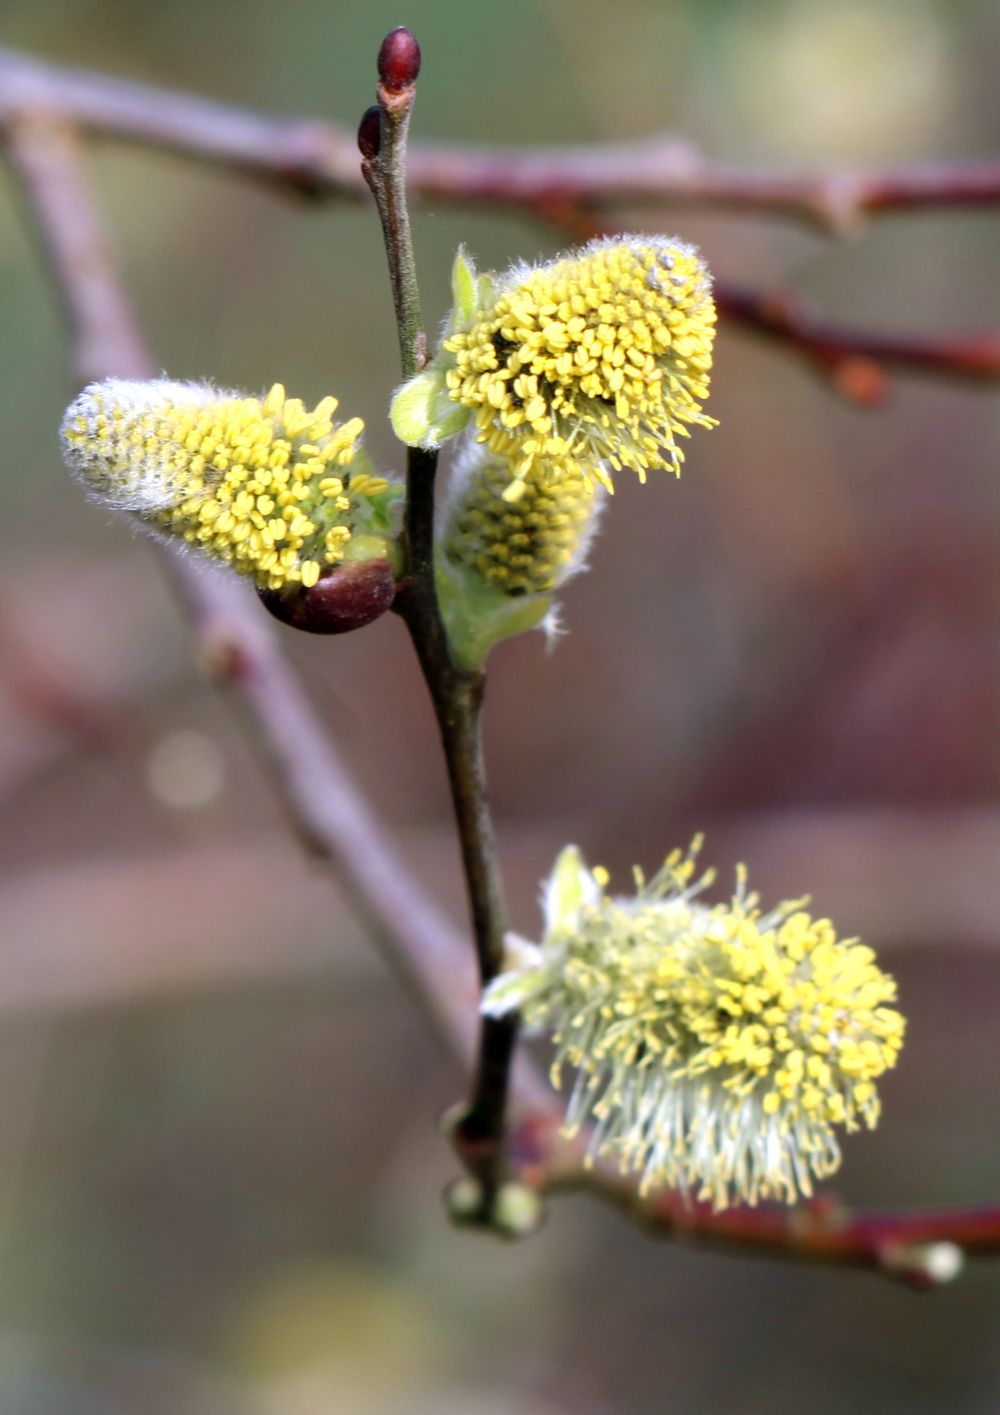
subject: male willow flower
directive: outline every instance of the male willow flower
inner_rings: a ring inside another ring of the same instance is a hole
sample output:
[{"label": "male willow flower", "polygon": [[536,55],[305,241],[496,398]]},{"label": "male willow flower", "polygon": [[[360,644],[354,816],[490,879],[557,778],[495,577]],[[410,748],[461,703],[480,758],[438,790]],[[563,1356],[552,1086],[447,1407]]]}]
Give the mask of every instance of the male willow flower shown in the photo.
[{"label": "male willow flower", "polygon": [[503,639],[540,626],[551,640],[558,631],[558,612],[552,594],[572,576],[585,568],[585,558],[605,499],[603,490],[580,472],[546,485],[534,480],[524,483],[524,495],[512,502],[502,496],[510,481],[510,464],[466,433],[454,465],[442,511],[436,566],[438,597],[454,656],[467,670],[479,669],[491,648]]},{"label": "male willow flower", "polygon": [[151,532],[177,538],[249,576],[262,590],[314,585],[327,568],[342,562],[355,532],[377,528],[385,520],[386,502],[396,492],[384,478],[375,477],[358,443],[364,424],[357,417],[339,426],[332,420],[338,401],[327,396],[311,411],[276,383],[263,400],[200,382],[108,380],[88,386],[69,407],[60,430],[66,462],[96,500],[135,515]]},{"label": "male willow flower", "polygon": [[502,496],[510,481],[509,462],[470,438],[466,440],[452,472],[446,499],[442,543],[444,556],[452,567],[459,568],[508,597],[549,594],[585,567],[585,555],[596,528],[604,498],[600,488],[581,472],[569,473],[557,482],[525,482],[523,495],[513,503]]},{"label": "male willow flower", "polygon": [[397,393],[392,414],[397,433],[404,441],[434,447],[472,417],[480,440],[510,462],[511,478],[503,494],[514,501],[531,478],[546,483],[565,476],[589,475],[613,491],[612,473],[630,467],[644,481],[649,470],[664,466],[677,473],[684,457],[678,439],[688,436],[691,425],[713,426],[700,405],[708,393],[715,319],[709,273],[693,246],[658,236],[625,236],[596,240],[579,251],[537,267],[520,265],[495,280],[475,276],[460,251],[453,280],[454,309],[442,343],[430,366]]},{"label": "male willow flower", "polygon": [[880,1111],[874,1081],[895,1064],[903,1040],[904,1018],[889,1005],[896,997],[895,981],[877,967],[873,952],[854,940],[839,940],[829,920],[813,920],[797,900],[763,913],[740,873],[732,902],[709,907],[697,899],[712,875],[695,876],[696,842],[687,856],[675,851],[650,882],[636,872],[637,894],[628,900],[608,897],[606,872],[587,869],[573,846],[562,852],[545,893],[546,933],[539,948],[515,941],[510,968],[489,986],[482,1007],[493,1016],[519,1009],[527,1022],[551,1028],[558,1046],[552,1074],[558,1086],[566,1062],[576,1070],[566,1129],[573,1134],[589,1118],[594,1126],[590,1155],[605,1154],[639,1175],[643,1192],[665,1185],[710,1201],[718,1208],[768,1197],[792,1202],[812,1191],[812,1176],[827,1177],[841,1162],[835,1128],[875,1127]]}]

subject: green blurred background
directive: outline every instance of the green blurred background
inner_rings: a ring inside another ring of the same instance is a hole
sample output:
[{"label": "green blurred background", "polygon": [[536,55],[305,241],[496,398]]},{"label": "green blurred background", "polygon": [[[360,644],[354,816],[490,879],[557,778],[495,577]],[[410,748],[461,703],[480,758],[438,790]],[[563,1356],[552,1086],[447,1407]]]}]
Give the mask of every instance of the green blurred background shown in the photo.
[{"label": "green blurred background", "polygon": [[[838,1415],[845,1411],[986,1413],[1000,1406],[1000,1262],[974,1264],[956,1286],[923,1298],[867,1275],[794,1267],[652,1243],[589,1201],[560,1201],[540,1238],[509,1248],[448,1229],[437,1196],[455,1169],[435,1122],[460,1089],[329,882],[303,862],[228,711],[200,681],[185,630],[144,542],[85,503],[59,467],[54,433],[70,387],[57,309],[10,189],[0,203],[0,1404],[2,1415],[501,1415]],[[550,657],[534,635],[496,653],[488,713],[490,765],[515,927],[535,931],[537,883],[568,839],[620,877],[704,828],[723,877],[744,857],[766,900],[812,890],[818,908],[875,943],[899,980],[911,1034],[877,1134],[850,1141],[836,1190],[857,1203],[966,1201],[1000,1192],[998,589],[997,397],[990,388],[911,379],[876,413],[845,406],[791,355],[722,328],[711,409],[722,426],[695,438],[683,480],[621,485],[586,575],[565,594],[567,634]],[[388,27],[409,22],[424,49],[415,137],[529,144],[683,133],[719,160],[759,163],[893,162],[1000,151],[996,0],[780,0],[413,2],[36,0],[4,9],[0,40],[38,55],[267,109],[354,123],[372,97],[375,52]],[[89,163],[141,320],[166,371],[257,389],[278,378],[307,400],[335,391],[384,466],[399,466],[384,416],[397,353],[374,213],[362,205],[313,209],[171,157],[100,144]],[[810,295],[831,318],[897,332],[985,330],[1000,324],[996,214],[939,212],[885,220],[840,245],[788,223],[680,208],[622,218],[699,242],[719,276]],[[431,718],[400,625],[392,619],[331,643],[282,634],[347,756],[429,888],[462,920],[456,856]],[[424,205],[414,222],[428,320],[444,315],[450,255],[463,239],[484,267],[554,251],[553,235],[520,216]]]}]

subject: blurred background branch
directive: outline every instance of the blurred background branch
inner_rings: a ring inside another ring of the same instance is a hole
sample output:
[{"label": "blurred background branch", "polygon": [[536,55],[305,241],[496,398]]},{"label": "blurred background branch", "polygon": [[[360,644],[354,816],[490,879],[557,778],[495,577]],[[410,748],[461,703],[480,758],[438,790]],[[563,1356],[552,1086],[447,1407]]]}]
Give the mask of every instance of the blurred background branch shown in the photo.
[{"label": "blurred background branch", "polygon": [[[818,169],[779,173],[770,168],[736,168],[709,161],[686,138],[664,135],[625,143],[523,150],[414,142],[408,164],[409,184],[414,196],[525,207],[538,210],[570,201],[596,210],[620,202],[688,203],[805,220],[835,235],[855,231],[862,218],[929,207],[992,206],[1000,202],[1000,162],[991,158],[871,169]],[[0,48],[0,119],[8,122],[28,112],[56,111],[89,133],[159,147],[271,180],[291,191],[315,198],[364,195],[353,134],[331,123],[310,119],[277,119],[232,106],[89,72],[48,65]]]}]

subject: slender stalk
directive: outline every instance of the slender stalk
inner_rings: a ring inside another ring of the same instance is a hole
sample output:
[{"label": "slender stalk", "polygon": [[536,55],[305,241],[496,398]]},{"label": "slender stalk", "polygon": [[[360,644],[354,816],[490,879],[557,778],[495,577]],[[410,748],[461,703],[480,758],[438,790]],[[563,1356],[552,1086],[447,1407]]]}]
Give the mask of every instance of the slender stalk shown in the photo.
[{"label": "slender stalk", "polygon": [[[468,896],[481,984],[486,985],[502,968],[506,915],[493,824],[487,798],[481,724],[485,675],[464,670],[453,660],[437,597],[434,563],[434,507],[437,452],[410,448],[407,461],[407,490],[403,537],[404,569],[395,606],[407,624],[434,706],[446,762]],[[374,195],[387,251],[404,377],[412,377],[427,359],[405,189],[406,141],[415,92],[415,71],[411,81],[396,86],[378,85],[378,130],[372,109],[363,117],[359,133],[363,174]],[[483,1189],[478,1220],[489,1224],[496,1193],[504,1173],[504,1135],[517,1023],[510,1019],[483,1019],[469,1104],[452,1133],[458,1152]]]},{"label": "slender stalk", "polygon": [[[667,133],[603,144],[517,148],[439,143],[414,145],[410,170],[414,190],[421,198],[538,211],[562,202],[585,203],[596,211],[624,204],[687,205],[793,219],[834,234],[854,231],[865,218],[930,209],[988,208],[1000,205],[1000,160],[993,156],[865,167],[780,168],[719,163],[708,159],[690,140]],[[172,90],[51,63],[0,46],[0,127],[23,112],[59,112],[83,132],[178,153],[252,175],[310,199],[357,198],[360,187],[351,136],[338,125],[313,119],[279,117]]]},{"label": "slender stalk", "polygon": [[[378,90],[379,132],[374,152],[365,151],[362,173],[373,194],[382,226],[388,261],[403,376],[410,379],[426,362],[426,337],[424,333],[405,185],[406,153],[409,124],[415,95],[415,84],[411,83],[397,93],[392,93],[380,84]],[[364,119],[359,140],[364,142]]]}]

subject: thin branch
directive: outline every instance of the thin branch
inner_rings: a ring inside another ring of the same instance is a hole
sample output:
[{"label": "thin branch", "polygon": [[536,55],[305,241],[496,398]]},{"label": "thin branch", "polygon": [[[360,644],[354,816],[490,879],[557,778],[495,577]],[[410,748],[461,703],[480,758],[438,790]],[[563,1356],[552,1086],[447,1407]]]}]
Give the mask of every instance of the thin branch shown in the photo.
[{"label": "thin branch", "polygon": [[[374,197],[382,226],[389,267],[403,378],[410,379],[426,361],[426,336],[424,332],[406,193],[406,156],[409,125],[415,90],[411,82],[398,93],[391,93],[382,85],[378,86],[379,104],[364,115],[359,133],[359,147],[363,147],[362,174]],[[378,130],[371,132],[371,120],[378,116]],[[433,483],[434,466],[424,470]]]},{"label": "thin branch", "polygon": [[[411,448],[408,458],[408,543],[410,573],[398,596],[399,610],[409,629],[435,709],[446,763],[468,895],[481,988],[502,969],[506,914],[493,822],[488,803],[482,737],[482,705],[486,676],[461,670],[452,661],[437,605],[432,562],[433,493],[431,480],[421,474],[421,463],[430,455]],[[517,1019],[483,1017],[481,1022],[469,1104],[453,1126],[452,1139],[462,1160],[482,1185],[482,1203],[476,1217],[485,1224],[491,1221],[494,1198],[505,1167],[504,1147],[508,1102],[518,1031]],[[542,1112],[551,1116],[554,1101],[550,1091]]]},{"label": "thin branch", "polygon": [[42,649],[35,644],[7,608],[0,606],[0,673],[5,691],[19,717],[54,731],[62,738],[98,752],[106,751],[123,728],[123,716],[115,707],[92,700],[76,681],[71,681],[69,672],[53,664],[48,646]]},{"label": "thin branch", "polygon": [[200,159],[309,197],[364,197],[353,136],[335,126],[317,121],[277,119],[231,105],[87,71],[42,62],[0,46],[0,125],[6,126],[26,116],[58,115],[81,132],[108,137]]},{"label": "thin branch", "polygon": [[[598,213],[618,204],[683,202],[804,218],[836,233],[856,226],[863,216],[935,206],[990,206],[1000,201],[1000,162],[991,160],[852,172],[821,171],[780,174],[730,169],[707,163],[690,145],[673,136],[622,144],[512,150],[415,144],[408,157],[409,188],[419,198],[524,209],[552,224],[581,233],[601,229]],[[45,64],[0,47],[0,128],[15,125],[23,116],[56,114],[84,131],[162,149],[206,161],[314,200],[357,199],[364,190],[353,139],[339,127],[316,120],[273,118],[225,104],[89,72]],[[756,292],[722,284],[716,287],[722,316],[799,350],[845,397],[868,405],[882,400],[889,390],[886,367],[985,381],[1000,381],[1000,340],[991,335],[897,338],[821,323],[791,296]]]},{"label": "thin branch", "polygon": [[[867,168],[774,170],[735,167],[707,160],[691,143],[669,134],[623,143],[517,149],[426,143],[413,146],[409,164],[410,190],[419,197],[468,203],[535,208],[566,201],[601,210],[625,203],[695,205],[794,218],[837,234],[854,228],[865,217],[937,207],[988,207],[1000,204],[1000,160],[967,160]],[[27,112],[57,111],[85,131],[197,157],[259,177],[312,197],[358,197],[363,193],[353,136],[337,125],[314,120],[273,118],[253,111],[152,86],[41,62],[0,48],[0,124]]]},{"label": "thin branch", "polygon": [[869,407],[883,402],[892,389],[887,369],[946,376],[986,383],[1000,382],[1000,336],[991,334],[950,336],[893,336],[832,324],[816,316],[804,300],[784,292],[767,293],[716,281],[715,298],[721,318],[782,343],[800,353],[848,399]]},{"label": "thin branch", "polygon": [[652,1234],[773,1257],[872,1270],[918,1289],[931,1289],[958,1276],[964,1257],[995,1257],[1000,1254],[1000,1202],[992,1201],[978,1205],[902,1210],[851,1210],[833,1196],[823,1195],[794,1207],[767,1205],[757,1208],[742,1207],[716,1213],[707,1205],[687,1202],[670,1190],[641,1198],[634,1182],[601,1165],[589,1170],[577,1165],[555,1181],[552,1188],[584,1190],[614,1205]]},{"label": "thin branch", "polygon": [[[408,448],[403,574],[396,605],[408,628],[434,707],[444,752],[463,863],[481,986],[485,986],[502,968],[506,915],[494,828],[487,797],[482,737],[482,706],[486,675],[461,668],[453,659],[437,596],[434,550],[436,452]],[[404,378],[412,377],[423,365],[426,349],[406,199],[406,143],[420,53],[408,30],[388,36],[379,59],[395,36],[406,35],[417,55],[407,82],[398,87],[378,86],[379,127],[375,135],[372,109],[362,119],[358,142],[364,155],[362,172],[376,199],[389,263]],[[468,1108],[454,1126],[453,1139],[464,1162],[483,1187],[476,1218],[487,1225],[493,1220],[494,1200],[503,1176],[507,1102],[518,1029],[516,1019],[481,1019],[478,1052]]]},{"label": "thin branch", "polygon": [[[1000,336],[991,334],[896,336],[831,324],[818,317],[803,298],[781,291],[760,291],[715,279],[712,292],[721,318],[769,338],[803,357],[844,399],[869,408],[884,403],[892,392],[889,368],[988,383],[1000,382]],[[560,202],[538,208],[538,216],[578,241],[622,234],[623,228],[611,221],[596,217],[580,203]]]}]

